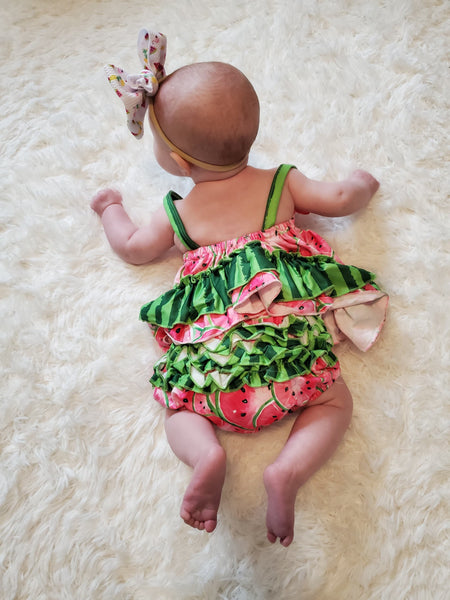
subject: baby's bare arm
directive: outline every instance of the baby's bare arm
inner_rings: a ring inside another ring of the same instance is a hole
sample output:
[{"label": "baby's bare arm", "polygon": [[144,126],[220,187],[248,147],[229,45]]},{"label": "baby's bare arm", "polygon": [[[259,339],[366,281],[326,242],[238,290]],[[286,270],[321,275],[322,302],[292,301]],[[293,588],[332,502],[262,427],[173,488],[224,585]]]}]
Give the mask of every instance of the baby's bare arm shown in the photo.
[{"label": "baby's bare arm", "polygon": [[345,180],[334,183],[320,182],[309,179],[296,170],[291,170],[288,180],[289,189],[294,201],[295,207],[298,212],[309,212],[325,216],[335,217],[348,215],[366,206],[379,188],[379,182],[367,172],[362,170],[355,171]]},{"label": "baby's bare arm", "polygon": [[115,252],[128,263],[137,265],[148,263],[170,248],[174,243],[174,236],[172,227],[163,208],[153,215],[151,224],[138,228],[131,220],[123,207],[121,194],[114,190],[106,189],[97,193],[91,201],[91,208],[100,216],[108,241]]}]

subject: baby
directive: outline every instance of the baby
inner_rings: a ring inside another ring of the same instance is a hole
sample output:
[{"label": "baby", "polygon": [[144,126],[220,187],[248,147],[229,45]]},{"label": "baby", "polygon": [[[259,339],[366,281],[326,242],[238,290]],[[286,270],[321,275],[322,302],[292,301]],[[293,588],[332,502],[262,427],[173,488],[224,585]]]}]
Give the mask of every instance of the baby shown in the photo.
[{"label": "baby", "polygon": [[137,138],[142,136],[144,115],[148,109],[156,160],[170,174],[192,178],[194,186],[185,199],[170,191],[149,224],[138,228],[127,215],[119,192],[108,189],[98,192],[90,205],[100,217],[112,249],[124,260],[135,265],[148,263],[175,245],[185,254],[173,288],[141,308],[141,319],[148,322],[165,353],[155,366],[152,381],[155,399],[167,409],[165,426],[169,443],[177,457],[194,470],[182,502],[181,517],[191,526],[211,533],[215,529],[226,467],[226,455],[216,436],[216,427],[238,432],[254,432],[294,411],[298,413],[287,441],[274,463],[265,468],[264,482],[268,498],[266,525],[268,540],[287,546],[293,541],[295,500],[298,490],[334,453],[348,426],[352,412],[352,398],[332,349],[333,343],[349,336],[364,351],[374,343],[384,321],[387,297],[376,285],[373,273],[341,263],[327,243],[316,233],[299,229],[294,222],[295,212],[342,217],[366,206],[380,185],[367,171],[355,171],[348,179],[334,184],[310,180],[290,164],[263,171],[248,165],[248,156],[259,127],[259,101],[251,84],[239,70],[225,63],[209,62],[184,66],[166,77],[164,72],[165,36],[142,30],[137,43],[144,69],[138,76],[128,75],[110,64],[106,69],[111,83],[127,107],[129,129]]}]

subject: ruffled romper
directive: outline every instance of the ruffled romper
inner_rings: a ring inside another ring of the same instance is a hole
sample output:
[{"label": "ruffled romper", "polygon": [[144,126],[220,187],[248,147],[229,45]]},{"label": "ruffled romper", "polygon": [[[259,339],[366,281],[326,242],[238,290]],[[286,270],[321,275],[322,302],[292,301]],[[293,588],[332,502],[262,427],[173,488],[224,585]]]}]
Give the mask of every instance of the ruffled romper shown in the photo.
[{"label": "ruffled romper", "polygon": [[340,373],[339,363],[332,351],[334,343],[349,336],[362,351],[370,348],[383,325],[388,298],[375,283],[373,272],[342,264],[326,241],[314,232],[299,230],[292,219],[275,225],[278,206],[285,179],[293,165],[281,165],[275,174],[269,195],[262,230],[228,241],[200,247],[187,235],[175,206],[178,195],[171,190],[164,199],[164,205],[175,232],[189,249],[183,256],[183,265],[177,275],[173,288],[141,308],[141,320],[148,322],[165,354],[155,365],[151,380],[156,400],[169,409],[186,409],[204,416],[223,429],[239,432],[254,432],[280,419],[288,413],[312,403],[336,380]]}]

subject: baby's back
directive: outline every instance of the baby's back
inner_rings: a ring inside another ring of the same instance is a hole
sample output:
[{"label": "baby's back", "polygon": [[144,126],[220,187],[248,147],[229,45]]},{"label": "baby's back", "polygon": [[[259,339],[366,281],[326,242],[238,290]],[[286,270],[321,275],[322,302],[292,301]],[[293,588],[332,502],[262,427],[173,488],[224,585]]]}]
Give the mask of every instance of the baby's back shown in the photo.
[{"label": "baby's back", "polygon": [[[204,246],[239,237],[262,229],[268,199],[276,169],[264,170],[248,167],[233,177],[221,180],[197,183],[193,190],[183,200],[177,201],[177,208],[189,237],[199,245]],[[294,209],[292,200],[286,185],[283,190],[276,219],[277,223],[288,220],[293,214]]]}]

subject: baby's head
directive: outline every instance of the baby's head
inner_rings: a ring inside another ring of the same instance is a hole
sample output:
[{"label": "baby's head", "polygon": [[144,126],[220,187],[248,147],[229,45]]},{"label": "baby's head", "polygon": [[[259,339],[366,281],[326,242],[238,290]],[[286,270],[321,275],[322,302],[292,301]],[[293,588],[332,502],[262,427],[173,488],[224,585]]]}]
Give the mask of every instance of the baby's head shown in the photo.
[{"label": "baby's head", "polygon": [[[165,169],[172,170],[166,158],[174,152],[195,167],[219,172],[243,166],[247,163],[248,155],[257,133],[259,124],[259,102],[255,91],[248,79],[237,69],[229,64],[218,62],[203,62],[185,66],[175,71],[162,81],[150,107],[149,116],[155,140],[156,158]],[[210,168],[201,164],[206,163]]]}]

